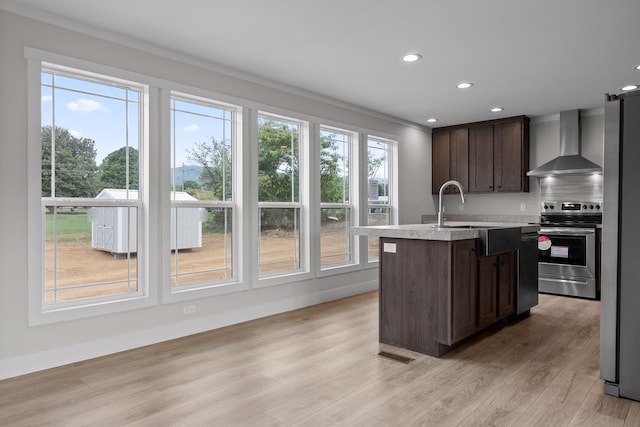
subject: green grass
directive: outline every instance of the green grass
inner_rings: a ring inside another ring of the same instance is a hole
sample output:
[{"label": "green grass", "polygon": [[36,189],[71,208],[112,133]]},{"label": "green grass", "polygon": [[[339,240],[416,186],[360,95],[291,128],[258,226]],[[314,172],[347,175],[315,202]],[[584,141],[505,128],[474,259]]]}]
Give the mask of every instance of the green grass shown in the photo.
[{"label": "green grass", "polygon": [[[90,239],[91,233],[91,223],[85,209],[77,209],[72,213],[70,212],[58,213],[57,218],[57,228],[58,238],[67,235],[86,235],[86,239]],[[47,236],[51,236],[53,234],[54,226],[54,214],[47,214],[45,220],[46,232]]]}]

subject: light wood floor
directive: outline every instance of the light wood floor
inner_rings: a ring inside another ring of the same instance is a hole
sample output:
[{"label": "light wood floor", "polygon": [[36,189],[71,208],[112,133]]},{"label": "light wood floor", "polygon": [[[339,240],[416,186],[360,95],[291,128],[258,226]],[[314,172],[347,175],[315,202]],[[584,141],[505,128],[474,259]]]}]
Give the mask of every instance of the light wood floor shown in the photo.
[{"label": "light wood floor", "polygon": [[545,295],[541,295],[539,304],[525,320],[496,328],[440,359],[422,356],[407,365],[377,355],[377,296],[374,292],[164,343],[7,380],[0,381],[0,426],[287,426],[467,426],[486,425],[513,426],[640,426],[640,403],[604,395],[599,374],[599,302]]}]

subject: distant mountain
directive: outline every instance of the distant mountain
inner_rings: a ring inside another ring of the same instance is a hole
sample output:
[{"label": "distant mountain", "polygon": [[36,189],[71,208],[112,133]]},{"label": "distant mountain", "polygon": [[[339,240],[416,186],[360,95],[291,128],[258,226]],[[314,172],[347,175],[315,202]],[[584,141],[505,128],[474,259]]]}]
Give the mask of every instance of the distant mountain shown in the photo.
[{"label": "distant mountain", "polygon": [[[204,168],[200,166],[190,165],[175,168],[174,173],[175,171],[175,181],[176,185],[182,185],[184,181],[195,181],[201,184],[200,177],[202,172]],[[173,173],[172,175],[172,183],[173,181]]]}]

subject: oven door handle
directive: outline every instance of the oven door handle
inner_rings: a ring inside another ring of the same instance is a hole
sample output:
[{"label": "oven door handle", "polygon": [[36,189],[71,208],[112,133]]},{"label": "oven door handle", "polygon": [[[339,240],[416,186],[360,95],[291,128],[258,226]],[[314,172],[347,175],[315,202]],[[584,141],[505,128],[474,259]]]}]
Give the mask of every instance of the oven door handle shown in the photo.
[{"label": "oven door handle", "polygon": [[553,227],[555,228],[542,228],[539,230],[539,234],[552,235],[588,235],[595,234],[595,229],[591,228],[572,228],[574,227],[559,228]]}]

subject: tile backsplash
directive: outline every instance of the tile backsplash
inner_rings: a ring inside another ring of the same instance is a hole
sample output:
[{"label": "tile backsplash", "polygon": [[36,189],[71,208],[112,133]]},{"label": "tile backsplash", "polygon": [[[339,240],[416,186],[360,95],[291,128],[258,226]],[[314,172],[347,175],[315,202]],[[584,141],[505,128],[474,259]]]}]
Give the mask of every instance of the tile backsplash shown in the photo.
[{"label": "tile backsplash", "polygon": [[602,175],[596,174],[591,175],[561,175],[550,177],[540,178],[540,201],[546,201],[552,200],[559,201],[602,201],[603,193],[603,179]]}]

